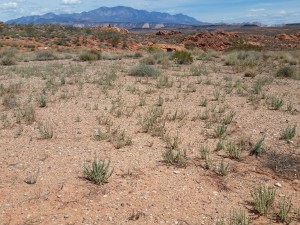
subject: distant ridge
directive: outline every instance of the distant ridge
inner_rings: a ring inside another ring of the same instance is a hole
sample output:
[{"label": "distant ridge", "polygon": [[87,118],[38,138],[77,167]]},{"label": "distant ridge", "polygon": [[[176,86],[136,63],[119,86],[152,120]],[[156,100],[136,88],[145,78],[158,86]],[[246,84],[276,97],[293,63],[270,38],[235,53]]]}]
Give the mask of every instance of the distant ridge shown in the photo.
[{"label": "distant ridge", "polygon": [[42,15],[27,16],[11,20],[5,22],[8,24],[67,24],[72,25],[76,24],[99,23],[159,23],[176,24],[197,25],[204,24],[194,18],[181,14],[172,15],[167,13],[154,12],[150,12],[143,10],[137,10],[129,7],[119,6],[116,7],[101,7],[97,9],[86,12],[69,14],[63,14],[57,15],[53,13],[49,13]]}]

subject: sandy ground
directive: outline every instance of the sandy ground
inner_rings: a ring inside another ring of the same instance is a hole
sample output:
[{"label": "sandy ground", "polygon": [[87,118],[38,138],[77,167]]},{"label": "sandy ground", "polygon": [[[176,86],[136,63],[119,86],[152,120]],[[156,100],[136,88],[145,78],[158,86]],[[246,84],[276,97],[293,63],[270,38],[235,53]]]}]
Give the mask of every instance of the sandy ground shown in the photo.
[{"label": "sandy ground", "polygon": [[[268,96],[281,96],[284,100],[284,105],[278,110],[271,110],[267,99],[261,99],[254,105],[248,100],[254,83],[260,77],[272,77],[272,72],[263,71],[254,78],[244,77],[244,72],[236,73],[221,60],[223,56],[212,61],[195,61],[194,65],[205,64],[209,75],[190,76],[190,65],[177,65],[173,62],[166,68],[161,68],[162,75],[168,77],[173,82],[172,87],[157,88],[157,78],[137,78],[128,75],[131,68],[138,64],[139,59],[125,59],[114,61],[104,60],[90,63],[67,60],[44,62],[26,62],[10,67],[1,67],[0,83],[7,87],[11,84],[20,84],[14,93],[19,105],[11,109],[0,104],[0,160],[0,224],[215,224],[216,219],[224,216],[228,222],[230,209],[245,210],[254,224],[281,224],[276,217],[279,202],[286,196],[292,196],[293,205],[290,215],[293,224],[300,224],[295,215],[300,206],[299,148],[300,144],[299,133],[289,142],[280,139],[282,130],[289,125],[300,125],[300,81],[289,79],[275,79],[263,86],[263,92]],[[179,149],[186,151],[186,167],[177,167],[163,162],[162,153],[166,148],[166,142],[161,138],[144,132],[139,122],[149,110],[157,106],[159,95],[163,98],[164,115],[178,113],[187,114],[182,118],[171,121],[166,120],[166,132],[171,136],[179,135]],[[246,146],[239,160],[231,159],[224,149],[218,152],[214,150],[220,138],[213,137],[214,130],[220,122],[231,111],[236,113],[228,128],[224,142],[244,140]],[[276,189],[276,203],[272,214],[265,216],[257,216],[252,203],[251,190],[262,183]],[[84,163],[91,163],[95,155],[102,160],[111,160],[111,166],[114,170],[113,174],[105,184],[98,186],[84,178],[83,169]],[[107,127],[97,121],[96,116],[110,119],[114,128],[124,129],[126,135],[132,138],[132,144],[118,149],[107,140],[95,140],[95,132],[99,128],[105,132]],[[226,177],[215,174],[214,169],[205,169],[205,160],[200,158],[199,150],[201,145],[205,145],[210,151],[210,156],[214,164],[219,164],[222,159],[229,164],[230,172]],[[22,119],[18,124],[16,114],[18,109],[32,104],[35,111],[35,121],[29,125]],[[252,147],[265,134],[264,153],[258,158],[248,155]],[[53,139],[42,139],[38,128],[39,124],[48,125],[53,131]],[[225,92],[230,82],[234,85],[238,79],[244,88],[241,94],[235,86],[230,94]],[[111,86],[100,84],[103,77],[115,73],[116,77]],[[36,183],[31,185],[24,182],[28,175],[39,171]],[[48,105],[43,108],[39,107],[37,99],[44,90]],[[206,108],[209,112],[209,120],[193,119],[199,113],[203,112]],[[119,102],[119,112],[112,111],[113,101]],[[287,102],[292,104],[294,113],[287,112]],[[199,106],[203,98],[207,98],[207,107]],[[217,89],[220,93],[220,100],[215,100],[214,93]],[[140,106],[141,98],[145,98],[145,105]],[[65,77],[65,84],[61,85],[61,76]],[[270,168],[270,163],[274,169],[278,165],[278,173]],[[285,168],[280,165],[286,160]],[[24,68],[33,68],[26,72]],[[8,93],[2,95],[2,101]],[[278,164],[273,162],[275,156]],[[277,153],[272,159],[272,153]]]}]

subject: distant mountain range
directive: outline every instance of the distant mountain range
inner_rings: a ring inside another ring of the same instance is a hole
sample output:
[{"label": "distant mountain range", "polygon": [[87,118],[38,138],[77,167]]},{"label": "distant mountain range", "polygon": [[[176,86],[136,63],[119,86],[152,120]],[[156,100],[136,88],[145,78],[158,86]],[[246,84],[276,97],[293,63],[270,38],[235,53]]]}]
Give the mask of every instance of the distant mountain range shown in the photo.
[{"label": "distant mountain range", "polygon": [[91,26],[91,24],[104,23],[130,23],[139,24],[143,23],[152,24],[171,24],[194,25],[199,25],[204,23],[199,21],[194,18],[181,14],[171,15],[167,13],[154,12],[150,12],[143,10],[137,10],[129,7],[120,6],[111,8],[107,7],[101,7],[97,9],[86,12],[69,14],[63,14],[57,15],[53,13],[49,13],[42,15],[38,15],[22,17],[17,19],[7,21],[6,24],[59,24],[68,25],[87,26]]}]

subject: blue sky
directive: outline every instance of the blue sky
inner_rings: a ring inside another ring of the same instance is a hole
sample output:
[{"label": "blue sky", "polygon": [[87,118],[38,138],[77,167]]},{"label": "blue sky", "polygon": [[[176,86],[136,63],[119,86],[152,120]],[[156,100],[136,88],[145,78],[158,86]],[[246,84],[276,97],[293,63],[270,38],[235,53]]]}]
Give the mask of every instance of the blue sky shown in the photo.
[{"label": "blue sky", "polygon": [[0,0],[0,20],[3,21],[29,15],[40,15],[48,12],[61,13],[67,13],[87,11],[98,8],[102,6],[107,6],[109,7],[121,5],[151,11],[167,12],[173,14],[182,13],[194,17],[200,21],[209,22],[227,22],[231,23],[238,22],[260,22],[266,24],[276,24],[300,22],[300,0],[268,0],[264,1],[254,0],[171,0],[129,0],[125,1],[115,0]]}]

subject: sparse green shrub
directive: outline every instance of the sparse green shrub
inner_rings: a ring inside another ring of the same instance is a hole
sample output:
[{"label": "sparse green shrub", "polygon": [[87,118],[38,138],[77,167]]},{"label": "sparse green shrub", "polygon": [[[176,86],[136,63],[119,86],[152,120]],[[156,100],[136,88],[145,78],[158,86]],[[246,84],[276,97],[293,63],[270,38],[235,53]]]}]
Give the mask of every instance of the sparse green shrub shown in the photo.
[{"label": "sparse green shrub", "polygon": [[9,57],[5,56],[7,57],[2,58],[0,62],[0,65],[8,66],[12,65],[16,65],[16,61],[14,57]]},{"label": "sparse green shrub", "polygon": [[41,94],[38,98],[37,100],[38,102],[39,107],[44,108],[42,107],[46,107],[47,103],[47,100],[45,95]]},{"label": "sparse green shrub", "polygon": [[206,75],[204,76],[208,75],[208,72],[204,64],[199,64],[201,65],[191,65],[190,70],[190,75],[193,76],[197,76]]},{"label": "sparse green shrub", "polygon": [[235,112],[231,111],[230,112],[230,113],[225,116],[223,120],[223,124],[228,125],[232,122],[233,119],[236,114]]},{"label": "sparse green shrub", "polygon": [[139,58],[143,57],[143,54],[140,52],[135,52],[134,54],[134,58]]},{"label": "sparse green shrub", "polygon": [[99,130],[98,128],[94,136],[96,140],[105,140],[107,138],[107,134],[105,133],[99,128]]},{"label": "sparse green shrub", "polygon": [[281,221],[287,224],[290,224],[291,220],[291,217],[290,219],[289,214],[292,208],[292,197],[287,197],[285,196],[282,201],[281,201],[279,205],[279,209],[278,216]]},{"label": "sparse green shrub", "polygon": [[139,62],[142,64],[151,65],[155,65],[156,63],[156,61],[154,57],[153,56],[149,56],[144,58]]},{"label": "sparse green shrub", "polygon": [[153,53],[162,52],[162,49],[156,46],[149,46],[147,50],[148,50],[149,53]]},{"label": "sparse green shrub", "polygon": [[125,146],[131,145],[132,143],[132,138],[128,136],[125,134],[125,130],[119,130],[119,128],[112,131],[111,131],[109,139],[110,141],[116,149],[119,149]]},{"label": "sparse green shrub", "polygon": [[28,124],[32,124],[35,120],[35,112],[34,108],[30,105],[28,106],[26,106],[22,112],[26,123]]},{"label": "sparse green shrub", "polygon": [[283,99],[273,96],[271,99],[271,107],[275,110],[276,110],[280,109],[283,105],[284,104]]},{"label": "sparse green shrub", "polygon": [[159,88],[171,88],[173,85],[173,80],[168,77],[169,76],[164,75],[162,76],[160,76],[157,81],[156,87]]},{"label": "sparse green shrub", "polygon": [[213,92],[214,99],[212,100],[217,101],[218,101],[220,97],[221,94],[219,90],[217,89],[216,88]]},{"label": "sparse green shrub", "polygon": [[172,57],[175,61],[176,63],[181,64],[189,64],[193,63],[193,57],[191,53],[187,51],[175,51],[177,52],[173,53]]},{"label": "sparse green shrub", "polygon": [[296,125],[292,126],[288,125],[290,126],[287,127],[282,131],[281,138],[285,140],[290,140],[295,136],[296,132]]},{"label": "sparse green shrub", "polygon": [[109,171],[110,163],[111,162],[109,159],[108,163],[105,163],[105,161],[97,160],[97,158],[95,156],[94,159],[91,166],[90,166],[85,163],[83,167],[83,172],[87,180],[89,180],[93,182],[98,185],[100,185],[108,182],[108,180],[111,176],[112,175],[114,170]]},{"label": "sparse green shrub", "polygon": [[15,94],[11,93],[12,94],[8,94],[4,95],[2,104],[8,109],[10,109],[14,108],[18,106],[17,98],[16,98]]},{"label": "sparse green shrub", "polygon": [[225,176],[229,173],[229,165],[228,163],[226,167],[226,164],[225,166],[224,159],[222,159],[219,164],[220,165],[216,165],[215,167],[215,171],[218,175]]},{"label": "sparse green shrub", "polygon": [[26,179],[24,181],[25,183],[30,184],[35,184],[37,181],[39,174],[40,170],[38,168],[37,172],[33,173],[29,172],[27,175]]},{"label": "sparse green shrub", "polygon": [[168,164],[174,165],[180,167],[184,167],[186,166],[185,153],[177,149],[176,150],[172,148],[167,148],[162,154],[163,161]]},{"label": "sparse green shrub", "polygon": [[291,66],[287,65],[284,66],[279,68],[277,72],[276,71],[276,76],[279,77],[291,78],[295,75],[295,71],[294,70]]},{"label": "sparse green shrub", "polygon": [[165,122],[162,117],[164,112],[164,110],[160,107],[156,107],[152,109],[145,115],[145,116],[141,118],[140,123],[144,132],[149,133],[150,133],[154,136],[158,136],[163,137],[165,133]]},{"label": "sparse green shrub", "polygon": [[82,51],[79,55],[79,59],[82,61],[91,61],[100,60],[102,58],[102,54],[101,51],[91,50],[89,51]]},{"label": "sparse green shrub", "polygon": [[123,40],[122,47],[122,49],[128,49],[128,46],[126,40]]},{"label": "sparse green shrub", "polygon": [[203,98],[200,100],[200,104],[199,105],[203,107],[206,107],[208,102],[209,101],[205,98]]},{"label": "sparse green shrub", "polygon": [[254,188],[251,192],[251,196],[252,196],[255,208],[255,209],[260,215],[264,215],[270,212],[271,209],[273,205],[274,204],[276,191],[274,189],[261,184],[260,186]]},{"label": "sparse green shrub", "polygon": [[237,144],[233,142],[229,142],[228,144],[227,142],[226,149],[226,150],[230,158],[235,159],[239,159],[241,158],[241,154],[242,152],[241,148],[238,147],[240,146],[235,145]]},{"label": "sparse green shrub", "polygon": [[54,52],[48,51],[37,51],[35,54],[35,60],[40,61],[44,61],[57,59],[57,57],[52,53]]},{"label": "sparse green shrub", "polygon": [[39,132],[40,132],[42,140],[43,139],[51,139],[53,136],[53,130],[48,124],[44,125],[43,124],[39,124],[38,127]]},{"label": "sparse green shrub", "polygon": [[199,151],[201,160],[202,159],[206,159],[209,154],[209,150],[207,146],[203,145],[201,145]]},{"label": "sparse green shrub", "polygon": [[216,146],[215,151],[217,151],[217,152],[222,150],[223,148],[224,150],[224,145],[223,141],[219,141]]},{"label": "sparse green shrub", "polygon": [[160,75],[161,74],[160,70],[159,70],[153,66],[143,64],[139,64],[139,65],[131,69],[130,73],[128,73],[132,76],[150,77],[156,77]]},{"label": "sparse green shrub", "polygon": [[245,211],[241,210],[237,211],[238,210],[231,210],[230,212],[230,216],[229,225],[248,225],[250,224],[250,220],[246,215]]},{"label": "sparse green shrub", "polygon": [[220,138],[226,135],[227,127],[225,124],[221,124],[217,126],[214,130],[214,137],[216,138]]},{"label": "sparse green shrub", "polygon": [[257,142],[251,150],[250,153],[250,155],[255,155],[257,157],[261,154],[263,149],[262,150],[262,145],[265,138],[265,136],[263,137],[257,141]]}]

